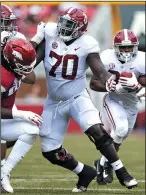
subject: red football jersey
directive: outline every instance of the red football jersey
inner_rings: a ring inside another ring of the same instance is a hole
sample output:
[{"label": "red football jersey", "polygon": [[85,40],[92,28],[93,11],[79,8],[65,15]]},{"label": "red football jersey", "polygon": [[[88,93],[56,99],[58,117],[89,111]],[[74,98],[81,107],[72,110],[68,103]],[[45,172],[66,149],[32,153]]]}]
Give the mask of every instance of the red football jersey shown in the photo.
[{"label": "red football jersey", "polygon": [[13,105],[14,105],[16,93],[20,86],[21,82],[21,80],[17,78],[16,77],[12,72],[8,71],[5,67],[1,66],[1,93],[2,91],[1,100],[1,107],[5,108],[12,109]]}]

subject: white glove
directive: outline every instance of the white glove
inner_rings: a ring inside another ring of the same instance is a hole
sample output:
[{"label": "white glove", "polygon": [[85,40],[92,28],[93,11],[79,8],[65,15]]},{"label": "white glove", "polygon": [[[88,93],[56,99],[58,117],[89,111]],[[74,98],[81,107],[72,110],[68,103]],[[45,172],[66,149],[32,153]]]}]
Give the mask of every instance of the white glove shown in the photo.
[{"label": "white glove", "polygon": [[40,22],[37,26],[37,31],[36,35],[30,40],[38,44],[44,39],[45,35],[45,23],[44,22]]},{"label": "white glove", "polygon": [[128,88],[133,90],[137,90],[140,89],[141,86],[137,80],[137,79],[134,73],[132,73],[132,77],[130,78],[124,77],[120,77],[119,79],[119,83],[120,83],[122,87]]},{"label": "white glove", "polygon": [[145,97],[146,96],[146,92],[144,87],[142,87],[137,93],[136,95],[138,98]]},{"label": "white glove", "polygon": [[12,114],[13,118],[19,118],[32,123],[37,125],[38,127],[41,123],[42,125],[42,118],[37,114],[30,111],[25,111],[14,109],[12,109]]},{"label": "white glove", "polygon": [[116,86],[116,88],[115,92],[119,94],[127,93],[127,90],[126,90],[122,87],[120,83],[119,82]]},{"label": "white glove", "polygon": [[116,90],[116,82],[115,81],[116,77],[117,76],[113,75],[106,81],[106,89],[108,92],[112,92]]}]

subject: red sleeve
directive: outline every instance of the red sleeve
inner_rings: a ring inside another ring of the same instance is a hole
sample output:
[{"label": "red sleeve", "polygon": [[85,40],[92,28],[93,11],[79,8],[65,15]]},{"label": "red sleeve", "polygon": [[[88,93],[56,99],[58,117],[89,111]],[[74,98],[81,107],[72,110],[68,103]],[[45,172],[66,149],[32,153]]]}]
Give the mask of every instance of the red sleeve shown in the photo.
[{"label": "red sleeve", "polygon": [[12,86],[15,78],[14,74],[7,70],[2,66],[1,69],[1,75],[2,79],[1,77],[1,83],[2,87],[4,87],[6,91]]}]

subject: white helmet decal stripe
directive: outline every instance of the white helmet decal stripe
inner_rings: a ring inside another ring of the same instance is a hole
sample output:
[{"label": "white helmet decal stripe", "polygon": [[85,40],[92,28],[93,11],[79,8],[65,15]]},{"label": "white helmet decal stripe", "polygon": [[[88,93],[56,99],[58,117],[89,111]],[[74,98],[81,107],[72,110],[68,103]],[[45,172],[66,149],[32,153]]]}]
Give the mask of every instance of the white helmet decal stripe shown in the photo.
[{"label": "white helmet decal stripe", "polygon": [[124,35],[125,41],[126,41],[130,40],[128,38],[128,33],[127,29],[124,29]]},{"label": "white helmet decal stripe", "polygon": [[74,8],[70,8],[67,13],[70,14]]}]

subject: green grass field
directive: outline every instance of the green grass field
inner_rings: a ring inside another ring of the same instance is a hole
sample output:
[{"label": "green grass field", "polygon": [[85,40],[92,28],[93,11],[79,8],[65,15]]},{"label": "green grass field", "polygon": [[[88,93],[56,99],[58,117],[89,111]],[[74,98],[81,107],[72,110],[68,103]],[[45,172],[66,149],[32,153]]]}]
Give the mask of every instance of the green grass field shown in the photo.
[{"label": "green grass field", "polygon": [[[39,139],[27,155],[14,170],[11,175],[11,182],[15,192],[13,193],[16,195],[27,195],[25,194],[34,195],[72,195],[71,190],[75,185],[77,181],[77,176],[73,173],[55,165],[51,165],[47,160],[42,157],[41,153]],[[88,192],[83,194],[100,195],[145,195],[145,150],[145,140],[141,137],[131,136],[124,144],[121,148],[120,152],[120,156],[123,162],[129,171],[139,182],[138,187],[131,190],[129,190],[120,185],[116,177],[113,183],[105,186],[101,186],[97,185],[95,179],[89,186]],[[64,147],[74,154],[75,157],[82,162],[92,165],[95,158],[100,157],[100,153],[96,150],[94,146],[88,139],[85,135],[66,135],[64,143]]]}]

